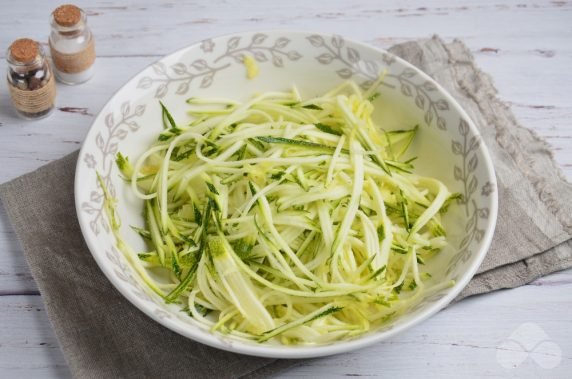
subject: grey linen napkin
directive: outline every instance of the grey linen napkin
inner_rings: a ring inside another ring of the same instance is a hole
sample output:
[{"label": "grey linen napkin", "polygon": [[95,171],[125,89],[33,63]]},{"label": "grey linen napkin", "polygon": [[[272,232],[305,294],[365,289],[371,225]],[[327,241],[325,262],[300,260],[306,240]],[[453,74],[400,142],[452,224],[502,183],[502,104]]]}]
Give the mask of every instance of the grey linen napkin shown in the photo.
[{"label": "grey linen napkin", "polygon": [[[152,377],[171,378],[198,377],[202,378],[269,377],[297,362],[243,356],[214,349],[181,337],[151,320],[122,297],[102,274],[85,245],[76,217],[72,190],[77,152],[0,186],[0,196],[23,248],[25,256],[45,302],[47,312],[73,375],[80,378],[137,378]],[[532,132],[519,126],[509,109],[496,98],[496,92],[489,77],[475,67],[473,58],[465,45],[457,41],[447,44],[435,38],[395,45],[390,51],[412,63],[435,78],[458,100],[478,126],[485,142],[491,152],[498,176],[500,207],[497,228],[492,246],[479,272],[458,298],[505,288],[520,286],[543,275],[572,266],[572,186],[565,181],[553,160],[548,146]]]}]

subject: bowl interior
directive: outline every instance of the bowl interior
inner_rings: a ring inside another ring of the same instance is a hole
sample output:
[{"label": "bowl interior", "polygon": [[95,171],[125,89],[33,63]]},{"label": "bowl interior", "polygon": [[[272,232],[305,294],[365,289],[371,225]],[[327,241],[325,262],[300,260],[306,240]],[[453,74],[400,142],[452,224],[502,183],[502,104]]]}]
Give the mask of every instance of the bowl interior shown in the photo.
[{"label": "bowl interior", "polygon": [[[464,287],[479,265],[489,245],[496,217],[496,187],[492,165],[475,127],[453,99],[428,77],[404,62],[380,50],[336,36],[286,32],[269,32],[232,35],[205,41],[180,50],[160,60],[134,77],[112,97],[95,120],[81,150],[76,175],[76,204],[82,232],[95,259],[113,284],[140,309],[174,331],[209,345],[242,353],[276,357],[306,357],[332,354],[367,345],[404,329],[442,308]],[[135,250],[144,249],[144,241],[130,229],[130,225],[143,226],[142,203],[133,196],[128,185],[120,179],[114,160],[118,151],[134,160],[155,140],[162,127],[159,100],[163,101],[180,124],[188,120],[186,99],[193,96],[220,96],[244,101],[256,92],[287,90],[295,84],[304,98],[322,93],[349,78],[366,87],[385,69],[386,76],[375,101],[374,119],[384,128],[390,130],[420,126],[419,132],[407,155],[417,156],[415,173],[439,178],[451,191],[463,193],[464,199],[451,207],[444,220],[450,244],[424,267],[436,284],[452,279],[456,281],[455,286],[426,297],[407,313],[383,327],[357,339],[324,346],[288,347],[266,344],[257,344],[211,333],[180,311],[180,306],[164,304],[162,299],[148,291],[123,255],[116,248],[102,210],[102,192],[97,183],[96,172],[100,174],[112,195],[118,199],[118,212],[122,221],[121,235]],[[258,62],[260,74],[252,80],[246,79],[246,69],[242,62],[244,54],[253,56]]]}]

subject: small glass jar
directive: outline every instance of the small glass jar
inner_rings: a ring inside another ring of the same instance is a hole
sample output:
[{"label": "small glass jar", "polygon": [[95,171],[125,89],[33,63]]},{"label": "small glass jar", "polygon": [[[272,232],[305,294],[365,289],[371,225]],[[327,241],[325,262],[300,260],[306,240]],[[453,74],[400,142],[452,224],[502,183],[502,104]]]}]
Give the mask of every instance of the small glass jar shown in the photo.
[{"label": "small glass jar", "polygon": [[94,39],[90,29],[87,24],[87,20],[85,12],[76,6],[70,4],[66,4],[57,8],[52,12],[51,19],[51,31],[49,42],[52,59],[54,66],[54,71],[58,80],[65,84],[73,85],[85,82],[93,76],[95,57]]},{"label": "small glass jar", "polygon": [[56,90],[55,82],[50,67],[40,44],[30,39],[18,39],[12,43],[6,54],[8,66],[7,79],[10,96],[13,104],[18,114],[22,117],[28,119],[37,119],[45,117],[51,113],[55,106]]}]

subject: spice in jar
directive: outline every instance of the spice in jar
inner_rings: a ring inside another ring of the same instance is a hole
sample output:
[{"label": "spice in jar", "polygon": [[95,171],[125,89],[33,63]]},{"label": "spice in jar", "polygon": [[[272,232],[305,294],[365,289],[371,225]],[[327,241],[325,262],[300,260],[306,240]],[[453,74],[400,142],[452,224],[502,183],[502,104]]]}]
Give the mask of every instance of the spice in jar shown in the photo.
[{"label": "spice in jar", "polygon": [[63,83],[72,85],[82,83],[90,79],[94,73],[95,52],[93,35],[87,24],[87,20],[85,12],[76,6],[71,4],[66,4],[57,8],[52,12],[51,19],[51,31],[49,42],[51,54],[54,65],[54,69],[57,79]]},{"label": "spice in jar", "polygon": [[8,49],[7,53],[8,73],[7,77],[9,93],[13,104],[18,114],[23,117],[29,119],[38,119],[46,116],[53,110],[55,105],[56,91],[55,82],[49,65],[44,55],[42,47],[36,42],[30,39],[25,38],[14,41]]}]

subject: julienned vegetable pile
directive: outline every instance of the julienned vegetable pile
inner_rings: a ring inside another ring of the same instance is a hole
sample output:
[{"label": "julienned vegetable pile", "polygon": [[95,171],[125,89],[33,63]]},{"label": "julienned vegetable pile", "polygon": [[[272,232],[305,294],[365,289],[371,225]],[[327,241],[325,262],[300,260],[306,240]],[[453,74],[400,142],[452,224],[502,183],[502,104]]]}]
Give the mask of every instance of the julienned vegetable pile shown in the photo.
[{"label": "julienned vegetable pile", "polygon": [[318,344],[349,338],[366,332],[410,308],[421,296],[453,283],[425,284],[431,275],[423,270],[426,261],[447,244],[441,217],[456,194],[451,194],[441,181],[412,173],[414,158],[404,159],[418,128],[385,132],[372,121],[374,90],[363,92],[354,82],[347,82],[319,97],[303,100],[297,91],[262,93],[243,103],[221,98],[189,98],[191,122],[185,126],[176,122],[162,103],[164,129],[154,144],[134,162],[118,153],[116,162],[135,195],[144,200],[145,227],[132,227],[147,241],[148,251],[135,252],[121,239],[114,201],[105,189],[106,207],[118,244],[149,288],[169,303],[176,303],[201,325],[214,331],[260,342],[273,340],[286,344]]}]

